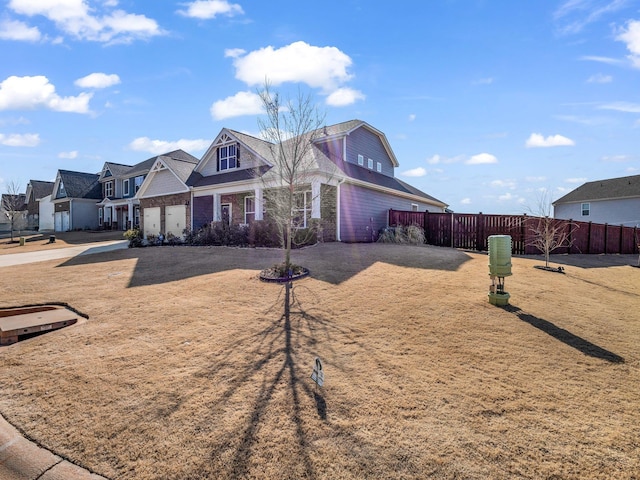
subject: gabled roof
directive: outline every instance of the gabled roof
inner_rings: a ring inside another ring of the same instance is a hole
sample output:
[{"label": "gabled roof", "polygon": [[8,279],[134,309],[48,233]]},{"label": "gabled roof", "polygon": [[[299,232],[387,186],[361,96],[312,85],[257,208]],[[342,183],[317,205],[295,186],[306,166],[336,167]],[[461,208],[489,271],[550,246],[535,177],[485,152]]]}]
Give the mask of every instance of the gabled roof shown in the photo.
[{"label": "gabled roof", "polygon": [[640,197],[640,175],[621,177],[617,178],[593,181],[584,184],[553,202],[553,204],[579,202],[601,200],[608,200],[626,198]]},{"label": "gabled roof", "polygon": [[102,173],[101,174],[101,178],[105,178],[105,172],[108,170],[111,174],[112,177],[120,177],[124,175],[132,168],[130,165],[126,165],[112,162],[105,162]]},{"label": "gabled roof", "polygon": [[53,192],[54,182],[34,180],[30,180],[29,184],[33,193],[33,198],[37,200],[45,197]]},{"label": "gabled roof", "polygon": [[[146,192],[156,173],[164,170],[168,170],[184,185],[184,189],[188,190],[187,182],[194,169],[199,162],[197,158],[181,150],[177,150],[163,155],[159,155],[142,163],[152,161],[147,172],[149,172],[136,196],[138,198],[142,198]],[[168,194],[177,192],[167,192]]]},{"label": "gabled roof", "polygon": [[326,126],[319,129],[314,132],[314,142],[322,142],[346,136],[350,134],[357,129],[362,127],[367,129],[379,137],[394,167],[398,167],[399,163],[387,139],[385,134],[362,120],[355,119],[333,125]]},{"label": "gabled roof", "polygon": [[[58,170],[58,177],[63,184],[66,194],[66,198],[81,198],[102,200],[101,186],[98,180],[101,177],[97,174],[64,170]],[[56,181],[56,185],[58,185],[58,181]]]}]

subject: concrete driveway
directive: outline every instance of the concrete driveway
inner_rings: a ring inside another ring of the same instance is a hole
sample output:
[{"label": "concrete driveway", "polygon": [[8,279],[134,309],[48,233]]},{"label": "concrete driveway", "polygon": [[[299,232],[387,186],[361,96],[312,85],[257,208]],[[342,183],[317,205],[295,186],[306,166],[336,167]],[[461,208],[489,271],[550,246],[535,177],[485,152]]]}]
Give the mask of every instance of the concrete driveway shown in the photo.
[{"label": "concrete driveway", "polygon": [[0,267],[6,267],[16,265],[46,261],[50,260],[68,258],[83,255],[106,252],[116,250],[128,248],[128,240],[113,240],[109,241],[89,243],[70,247],[48,250],[42,250],[30,252],[0,255]]}]

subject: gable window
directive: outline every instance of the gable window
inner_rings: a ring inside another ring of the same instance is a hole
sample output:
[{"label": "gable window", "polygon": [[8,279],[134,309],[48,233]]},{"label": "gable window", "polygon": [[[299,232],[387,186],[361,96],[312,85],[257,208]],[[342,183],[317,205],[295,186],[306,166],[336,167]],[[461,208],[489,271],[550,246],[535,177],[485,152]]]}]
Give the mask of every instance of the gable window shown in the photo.
[{"label": "gable window", "polygon": [[376,167],[377,172],[382,172],[382,166],[381,162],[377,162]]},{"label": "gable window", "polygon": [[311,219],[312,197],[312,192],[309,191],[294,193],[293,222],[293,227],[298,228],[307,228]]},{"label": "gable window", "polygon": [[129,188],[129,179],[127,179],[123,181],[123,196],[129,196],[130,193]]},{"label": "gable window", "polygon": [[582,203],[581,206],[581,212],[582,216],[589,216],[590,214],[590,203]]},{"label": "gable window", "polygon": [[141,186],[144,180],[144,176],[138,176],[134,178],[134,193],[137,193]]},{"label": "gable window", "polygon": [[219,171],[227,170],[237,168],[237,146],[234,144],[230,145],[224,146],[218,149]]},{"label": "gable window", "polygon": [[113,195],[113,181],[109,181],[104,184],[104,196],[107,197],[112,197]]},{"label": "gable window", "polygon": [[359,154],[358,155],[358,165],[363,166],[364,166],[364,159],[363,155]]},{"label": "gable window", "polygon": [[373,159],[369,158],[368,161],[368,167],[371,171],[373,169],[374,163]]}]

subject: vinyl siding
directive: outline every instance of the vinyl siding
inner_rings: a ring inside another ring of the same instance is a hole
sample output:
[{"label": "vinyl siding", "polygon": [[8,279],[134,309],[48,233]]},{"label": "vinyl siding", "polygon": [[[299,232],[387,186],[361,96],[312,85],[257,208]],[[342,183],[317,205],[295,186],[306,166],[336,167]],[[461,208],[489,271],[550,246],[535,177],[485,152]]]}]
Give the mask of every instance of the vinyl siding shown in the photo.
[{"label": "vinyl siding", "polygon": [[[241,169],[248,169],[263,165],[263,163],[241,144],[239,144],[239,161]],[[212,153],[211,157],[207,159],[206,163],[200,172],[203,177],[219,174],[217,170],[217,147]],[[232,170],[225,170],[220,173],[225,173]]]},{"label": "vinyl siding", "polygon": [[206,224],[212,221],[213,217],[213,195],[208,195],[206,196],[193,197],[193,230],[196,231],[203,227]]},{"label": "vinyl siding", "polygon": [[411,210],[412,204],[418,204],[419,211],[441,211],[432,205],[391,195],[362,187],[344,183],[340,187],[340,240],[344,242],[371,242],[377,240],[379,230],[388,225],[388,209],[405,210]]},{"label": "vinyl siding", "polygon": [[376,162],[381,162],[382,166],[381,174],[394,177],[394,168],[392,162],[387,153],[381,140],[377,135],[362,127],[357,129],[346,137],[346,161],[358,165],[358,154],[364,155],[364,168],[368,168],[367,162],[370,157],[374,161],[373,170],[376,171]]},{"label": "vinyl siding", "polygon": [[[631,226],[640,226],[640,198],[631,198],[633,199],[601,200],[589,201],[570,203],[556,204],[554,208],[554,217],[560,219],[598,223]],[[583,203],[590,203],[590,215],[586,216],[582,216],[581,207]]]},{"label": "vinyl siding", "polygon": [[151,183],[147,189],[144,195],[146,197],[161,195],[166,195],[170,193],[176,193],[185,191],[186,186],[170,171],[166,169],[157,172],[154,177]]}]

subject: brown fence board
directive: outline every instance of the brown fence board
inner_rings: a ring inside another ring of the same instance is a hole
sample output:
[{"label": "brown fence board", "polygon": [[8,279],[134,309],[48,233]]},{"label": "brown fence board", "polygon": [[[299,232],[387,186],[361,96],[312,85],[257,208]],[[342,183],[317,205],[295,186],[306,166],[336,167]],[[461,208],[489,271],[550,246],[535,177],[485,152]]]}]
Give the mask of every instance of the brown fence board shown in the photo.
[{"label": "brown fence board", "polygon": [[[488,237],[492,235],[510,235],[512,239],[512,254],[540,254],[539,250],[532,244],[533,234],[531,230],[540,217],[517,215],[437,213],[389,210],[389,226],[406,226],[415,225],[424,229],[426,244],[481,251],[488,251]],[[558,248],[552,253],[625,254],[639,254],[640,232],[638,228],[619,225],[598,224],[587,222],[557,220],[558,223],[565,222],[570,245]]]}]

